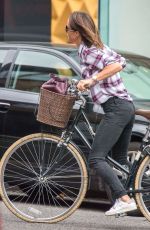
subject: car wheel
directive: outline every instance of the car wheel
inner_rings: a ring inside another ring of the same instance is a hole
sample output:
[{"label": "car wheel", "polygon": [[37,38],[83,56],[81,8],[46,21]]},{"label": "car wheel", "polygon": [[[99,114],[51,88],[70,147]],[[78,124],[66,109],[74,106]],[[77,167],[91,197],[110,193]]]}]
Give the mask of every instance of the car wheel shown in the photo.
[{"label": "car wheel", "polygon": [[[130,143],[128,151],[128,156],[127,158],[130,163],[133,164],[134,161],[138,150],[139,150],[141,143],[136,141],[134,141]],[[142,213],[138,210],[136,210],[131,212],[127,215],[134,216],[142,216]]]},{"label": "car wheel", "polygon": [[[128,158],[128,161],[132,164],[134,161],[136,155],[141,143],[139,142],[131,142],[129,146],[127,160]],[[108,198],[112,205],[113,203],[114,205],[115,200],[112,195],[112,194],[111,190],[109,186],[105,184],[105,186],[104,184],[105,190],[107,194]]]},{"label": "car wheel", "polygon": [[135,156],[136,156],[138,150],[139,150],[141,143],[136,141],[133,141],[132,143],[131,141],[128,149],[128,154],[127,158],[130,163],[133,164],[134,160],[135,160]]}]

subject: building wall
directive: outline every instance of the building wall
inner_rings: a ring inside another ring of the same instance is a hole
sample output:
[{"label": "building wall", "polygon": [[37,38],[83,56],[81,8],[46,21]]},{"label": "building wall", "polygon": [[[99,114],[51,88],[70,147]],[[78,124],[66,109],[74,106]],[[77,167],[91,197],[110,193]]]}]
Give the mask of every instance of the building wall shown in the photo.
[{"label": "building wall", "polygon": [[50,22],[51,16],[51,1],[49,0],[0,0],[1,1],[0,6],[0,42],[1,40],[8,41],[49,41],[50,39],[50,30],[51,26]]},{"label": "building wall", "polygon": [[98,8],[99,0],[38,0],[1,0],[0,7],[0,41],[44,41],[49,42],[49,41],[57,43],[67,43],[67,38],[65,28],[68,17],[70,13],[76,10],[84,11],[89,13],[92,17],[98,26]]},{"label": "building wall", "polygon": [[109,46],[121,50],[131,51],[135,53],[144,55],[150,57],[150,0],[109,0]]},{"label": "building wall", "polygon": [[68,18],[70,14],[74,11],[83,11],[89,13],[92,17],[97,26],[98,22],[98,0],[55,0],[51,0],[51,6],[52,4],[51,11],[51,16],[52,14],[51,21],[51,40],[52,42],[61,43],[66,43],[67,41],[66,33],[65,30],[65,26]]}]

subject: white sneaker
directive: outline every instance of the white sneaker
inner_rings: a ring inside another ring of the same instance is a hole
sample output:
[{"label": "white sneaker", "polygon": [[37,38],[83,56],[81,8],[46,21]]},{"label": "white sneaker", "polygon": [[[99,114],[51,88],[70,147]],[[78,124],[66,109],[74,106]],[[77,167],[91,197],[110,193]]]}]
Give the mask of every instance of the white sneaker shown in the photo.
[{"label": "white sneaker", "polygon": [[120,199],[117,199],[115,203],[110,210],[106,211],[105,214],[106,216],[110,216],[118,214],[120,214],[135,210],[137,209],[137,207],[134,199],[131,199],[130,203],[125,202]]}]

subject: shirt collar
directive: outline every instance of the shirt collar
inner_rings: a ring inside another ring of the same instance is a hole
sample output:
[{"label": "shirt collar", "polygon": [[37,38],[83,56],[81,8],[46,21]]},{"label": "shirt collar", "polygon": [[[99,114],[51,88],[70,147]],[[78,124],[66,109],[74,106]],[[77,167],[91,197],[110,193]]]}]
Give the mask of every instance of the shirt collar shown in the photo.
[{"label": "shirt collar", "polygon": [[82,54],[81,53],[84,46],[84,43],[82,41],[81,44],[79,46],[78,50],[78,54]]}]

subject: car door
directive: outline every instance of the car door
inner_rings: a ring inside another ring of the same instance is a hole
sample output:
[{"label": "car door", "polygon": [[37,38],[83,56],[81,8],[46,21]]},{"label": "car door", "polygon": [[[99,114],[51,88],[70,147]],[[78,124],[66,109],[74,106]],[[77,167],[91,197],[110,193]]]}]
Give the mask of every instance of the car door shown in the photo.
[{"label": "car door", "polygon": [[49,79],[49,73],[53,73],[59,76],[64,76],[70,78],[79,78],[79,76],[68,61],[68,56],[66,62],[65,55],[63,55],[59,52],[56,54],[54,50],[50,52],[46,51],[45,52],[37,49],[19,49],[13,64],[12,64],[10,73],[6,83],[6,87],[2,89],[1,97],[2,101],[9,105],[9,109],[5,118],[5,130],[3,130],[3,133],[5,141],[5,149],[15,140],[20,137],[28,134],[37,132],[41,131],[41,127],[40,123],[36,119],[36,112],[38,104],[40,88],[43,83]]},{"label": "car door", "polygon": [[[3,94],[7,81],[11,67],[11,64],[14,57],[16,53],[16,49],[14,48],[15,49],[4,47],[0,47],[0,155],[6,149],[7,144],[7,140],[5,137],[5,129],[7,114],[9,110],[10,106],[9,102],[7,102],[3,96]],[[3,148],[3,151],[2,150]]]}]

